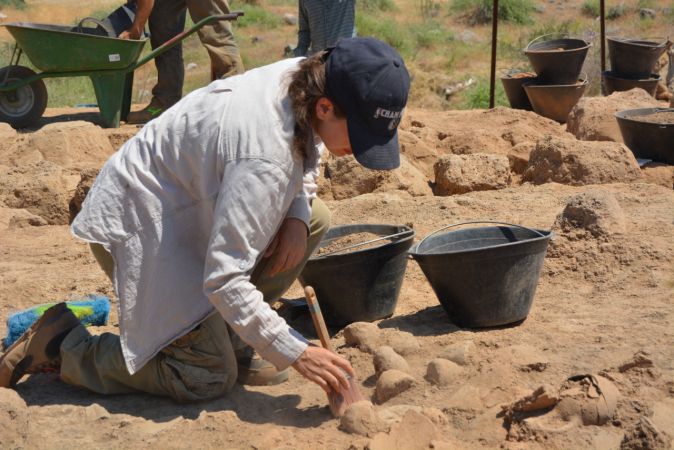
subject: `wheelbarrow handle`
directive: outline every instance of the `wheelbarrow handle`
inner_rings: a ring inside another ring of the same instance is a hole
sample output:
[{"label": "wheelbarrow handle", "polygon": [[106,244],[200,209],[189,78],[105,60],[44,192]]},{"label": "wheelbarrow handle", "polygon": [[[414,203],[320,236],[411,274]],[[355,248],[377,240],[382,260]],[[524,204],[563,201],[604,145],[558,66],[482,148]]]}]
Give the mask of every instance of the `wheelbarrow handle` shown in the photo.
[{"label": "wheelbarrow handle", "polygon": [[236,20],[245,14],[241,11],[235,11],[228,14],[209,16],[201,20],[188,29],[179,34],[155,49],[135,64],[131,66],[127,69],[127,73],[133,71],[153,59],[157,56],[167,51],[171,48],[177,45],[185,39],[205,26],[215,21],[225,20],[229,21]]}]

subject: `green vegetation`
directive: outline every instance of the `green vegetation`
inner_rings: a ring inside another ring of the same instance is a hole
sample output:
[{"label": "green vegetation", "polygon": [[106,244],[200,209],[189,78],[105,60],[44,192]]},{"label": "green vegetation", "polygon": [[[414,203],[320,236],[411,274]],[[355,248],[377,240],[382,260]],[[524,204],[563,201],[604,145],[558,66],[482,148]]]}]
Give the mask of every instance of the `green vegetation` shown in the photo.
[{"label": "green vegetation", "polygon": [[417,48],[431,48],[439,46],[445,46],[455,39],[452,32],[441,24],[433,21],[429,21],[421,24],[411,26],[410,29],[411,33],[414,37]]},{"label": "green vegetation", "polygon": [[582,10],[583,14],[589,17],[594,18],[600,16],[600,6],[598,1],[594,0],[586,0],[582,6]]},{"label": "green vegetation", "polygon": [[244,16],[237,19],[236,22],[236,26],[241,28],[253,26],[259,26],[267,29],[272,28],[276,28],[282,24],[282,18],[276,14],[273,13],[263,7],[255,5],[244,4],[236,8],[236,9],[244,12]]},{"label": "green vegetation", "polygon": [[356,25],[357,31],[360,36],[370,36],[375,37],[387,43],[399,51],[403,57],[410,56],[414,50],[413,41],[409,38],[410,30],[399,25],[395,20],[378,16],[366,14],[358,14],[356,17]]},{"label": "green vegetation", "polygon": [[396,3],[392,0],[358,0],[356,4],[359,10],[370,11],[393,11],[397,10]]},{"label": "green vegetation", "polygon": [[628,11],[628,7],[624,4],[618,4],[620,5],[615,5],[610,7],[606,14],[606,19],[609,20],[614,20],[619,18],[626,14]]},{"label": "green vegetation", "polygon": [[653,9],[657,7],[658,6],[657,1],[658,0],[638,0],[637,5],[637,9],[646,8]]},{"label": "green vegetation", "polygon": [[[460,106],[461,109],[484,109],[489,107],[490,86],[488,78],[481,78],[462,95],[462,100]],[[510,106],[502,84],[497,78],[496,82],[495,101],[495,106]]]},{"label": "green vegetation", "polygon": [[0,8],[5,7],[12,7],[18,9],[22,9],[26,8],[26,5],[25,0],[0,0]]},{"label": "green vegetation", "polygon": [[[493,4],[493,0],[452,0],[450,8],[454,13],[464,14],[467,18],[469,23],[473,25],[483,24],[491,22],[492,18]],[[535,10],[535,3],[531,0],[500,0],[498,11],[500,21],[511,22],[521,24],[526,24],[531,23],[531,15]]]}]

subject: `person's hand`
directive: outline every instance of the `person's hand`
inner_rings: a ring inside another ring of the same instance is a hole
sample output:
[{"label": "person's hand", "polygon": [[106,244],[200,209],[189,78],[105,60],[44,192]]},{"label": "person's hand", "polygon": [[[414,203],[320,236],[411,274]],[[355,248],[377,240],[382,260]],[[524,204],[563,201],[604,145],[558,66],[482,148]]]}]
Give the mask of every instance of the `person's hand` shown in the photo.
[{"label": "person's hand", "polygon": [[309,380],[317,384],[327,393],[343,391],[349,389],[349,383],[347,375],[352,377],[356,374],[348,361],[335,353],[320,347],[310,345],[291,366]]},{"label": "person's hand", "polygon": [[121,39],[123,39],[130,40],[128,39],[136,40],[140,39],[140,38],[142,34],[142,30],[132,26],[132,27],[127,30],[122,32],[118,37]]},{"label": "person's hand", "polygon": [[307,228],[305,223],[299,219],[295,218],[286,218],[283,222],[277,234],[270,245],[265,252],[264,257],[272,257],[270,271],[270,275],[272,276],[295,267],[302,261],[306,252],[307,244]]}]

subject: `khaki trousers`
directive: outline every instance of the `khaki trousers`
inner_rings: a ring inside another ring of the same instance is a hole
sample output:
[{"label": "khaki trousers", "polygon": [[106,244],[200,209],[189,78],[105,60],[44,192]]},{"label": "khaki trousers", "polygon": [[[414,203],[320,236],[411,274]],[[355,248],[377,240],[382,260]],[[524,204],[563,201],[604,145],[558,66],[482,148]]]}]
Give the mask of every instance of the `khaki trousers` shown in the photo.
[{"label": "khaki trousers", "polygon": [[[84,326],[79,326],[68,334],[61,346],[61,379],[67,383],[83,387],[98,393],[113,394],[141,392],[170,397],[182,402],[205,400],[221,396],[233,386],[237,378],[237,365],[232,341],[241,342],[239,338],[231,332],[223,318],[216,312],[189,333],[170,344],[133,375],[129,374],[123,357],[119,335],[109,333],[92,337]],[[263,294],[267,302],[275,301],[285,292],[299,275],[309,257],[329,227],[330,212],[320,199],[314,199],[312,206],[312,214],[306,254],[302,263],[295,268],[272,277],[268,273],[268,259],[263,259],[255,268],[251,280]],[[97,260],[108,276],[112,279],[113,261],[111,256],[100,244],[91,244],[92,250]]]},{"label": "khaki trousers", "polygon": [[[156,0],[148,21],[150,33],[151,48],[155,49],[184,31],[187,9],[194,23],[212,15],[220,15],[230,13],[230,8],[227,0]],[[232,33],[232,27],[230,21],[217,21],[212,24],[205,26],[198,31],[199,39],[207,50],[211,60],[212,80],[244,72],[244,67]],[[153,96],[163,107],[168,108],[181,99],[184,80],[184,65],[181,44],[154,58],[158,74],[158,80],[152,91]]]}]

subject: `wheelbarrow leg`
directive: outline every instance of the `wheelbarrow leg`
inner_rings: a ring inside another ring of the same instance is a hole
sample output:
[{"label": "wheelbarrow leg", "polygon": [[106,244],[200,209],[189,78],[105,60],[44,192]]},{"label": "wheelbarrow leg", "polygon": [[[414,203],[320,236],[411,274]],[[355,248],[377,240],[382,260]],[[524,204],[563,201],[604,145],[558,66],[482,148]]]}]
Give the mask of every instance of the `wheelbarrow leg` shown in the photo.
[{"label": "wheelbarrow leg", "polygon": [[127,121],[127,117],[130,111],[132,96],[134,74],[133,70],[127,74],[125,79],[124,94],[121,113],[121,121]]},{"label": "wheelbarrow leg", "polygon": [[125,96],[125,86],[127,78],[127,73],[120,71],[110,72],[112,73],[99,73],[91,74],[90,78],[93,84],[101,116],[101,125],[105,128],[118,128],[120,123],[121,114]]}]

